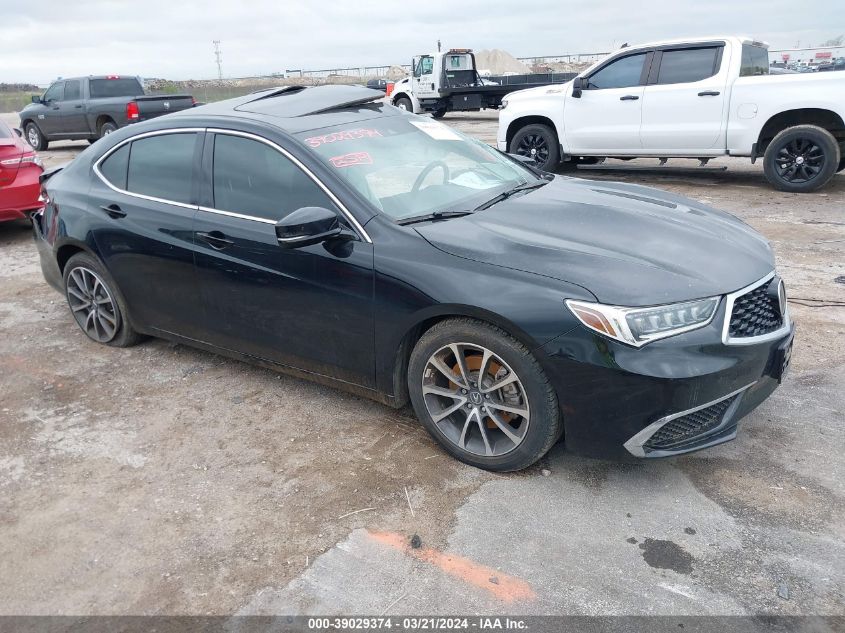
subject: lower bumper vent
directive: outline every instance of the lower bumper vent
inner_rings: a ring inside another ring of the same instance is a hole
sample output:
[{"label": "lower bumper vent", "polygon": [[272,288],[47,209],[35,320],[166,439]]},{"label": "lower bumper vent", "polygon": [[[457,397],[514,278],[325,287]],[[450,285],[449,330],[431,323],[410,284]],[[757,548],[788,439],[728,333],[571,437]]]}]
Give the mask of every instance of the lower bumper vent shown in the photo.
[{"label": "lower bumper vent", "polygon": [[669,421],[658,430],[642,445],[648,449],[659,450],[671,449],[695,439],[719,427],[722,423],[725,415],[740,394],[736,394],[707,407]]}]

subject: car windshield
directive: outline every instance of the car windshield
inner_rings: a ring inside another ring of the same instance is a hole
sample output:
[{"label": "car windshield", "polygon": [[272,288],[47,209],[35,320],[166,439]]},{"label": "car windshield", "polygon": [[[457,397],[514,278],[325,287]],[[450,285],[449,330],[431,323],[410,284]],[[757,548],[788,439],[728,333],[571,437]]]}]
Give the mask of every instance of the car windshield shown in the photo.
[{"label": "car windshield", "polygon": [[399,115],[305,132],[296,135],[333,169],[381,211],[396,220],[439,212],[471,210],[498,195],[515,187],[540,180],[533,172],[485,144],[470,138],[432,119],[413,115]]},{"label": "car windshield", "polygon": [[4,122],[0,121],[0,138],[13,138],[13,133],[11,129]]}]

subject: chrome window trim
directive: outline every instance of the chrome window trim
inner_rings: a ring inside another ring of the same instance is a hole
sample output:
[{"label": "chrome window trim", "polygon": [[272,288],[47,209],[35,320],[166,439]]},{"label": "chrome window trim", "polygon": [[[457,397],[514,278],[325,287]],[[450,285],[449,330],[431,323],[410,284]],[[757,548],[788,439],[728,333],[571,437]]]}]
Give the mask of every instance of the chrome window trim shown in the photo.
[{"label": "chrome window trim", "polygon": [[110,149],[93,164],[93,171],[104,184],[114,191],[122,194],[140,199],[156,202],[189,209],[197,210],[199,206],[186,203],[164,199],[124,190],[115,186],[106,179],[100,170],[100,165],[104,161],[116,151],[125,145],[135,140],[149,137],[169,134],[190,133],[201,133],[205,131],[205,128],[171,128],[167,129],[147,132],[128,137]]},{"label": "chrome window trim", "polygon": [[[744,392],[756,383],[756,381],[705,404],[665,416],[652,423],[626,441],[623,445],[628,452],[637,457],[646,457],[646,452],[643,445],[662,427],[673,420],[707,408]],[[742,399],[738,397],[725,413],[719,426],[711,430],[711,432],[723,427],[732,417]],[[671,451],[656,450],[652,453],[662,453],[671,454]]]},{"label": "chrome window trim", "polygon": [[[206,132],[210,133],[232,135],[251,139],[266,144],[282,154],[314,181],[340,210],[364,242],[372,244],[372,240],[364,228],[348,209],[326,185],[309,169],[298,159],[285,149],[276,143],[260,136],[251,133],[219,128],[206,128]],[[208,207],[199,207],[201,210],[265,223],[276,224],[276,221]]]},{"label": "chrome window trim", "polygon": [[769,281],[776,275],[776,271],[774,270],[760,279],[736,291],[726,295],[726,303],[725,314],[722,332],[722,342],[726,345],[751,345],[777,339],[788,333],[791,327],[791,323],[789,315],[788,301],[784,292],[784,297],[786,304],[783,314],[783,323],[781,327],[774,331],[766,334],[750,337],[730,337],[729,332],[731,316],[735,301],[739,297]]}]

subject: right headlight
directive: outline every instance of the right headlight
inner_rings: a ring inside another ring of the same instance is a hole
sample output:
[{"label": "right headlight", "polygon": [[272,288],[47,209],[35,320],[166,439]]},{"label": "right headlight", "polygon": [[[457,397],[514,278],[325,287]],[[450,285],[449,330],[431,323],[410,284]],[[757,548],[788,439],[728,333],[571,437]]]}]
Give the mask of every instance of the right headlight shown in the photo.
[{"label": "right headlight", "polygon": [[703,327],[712,321],[721,297],[712,297],[704,299],[672,304],[639,308],[612,306],[596,303],[572,300],[566,300],[566,305],[582,324],[595,331],[629,345],[640,347],[651,341],[671,336]]},{"label": "right headlight", "polygon": [[500,109],[502,110],[506,108],[508,104],[508,100],[507,98],[503,98],[500,105]]}]

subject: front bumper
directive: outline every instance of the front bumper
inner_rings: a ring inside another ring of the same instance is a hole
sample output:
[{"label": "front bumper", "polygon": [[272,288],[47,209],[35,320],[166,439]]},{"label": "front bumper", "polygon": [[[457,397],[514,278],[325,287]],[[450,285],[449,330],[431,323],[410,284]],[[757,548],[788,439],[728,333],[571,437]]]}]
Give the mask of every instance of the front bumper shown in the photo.
[{"label": "front bumper", "polygon": [[777,337],[750,345],[725,345],[721,339],[725,305],[724,299],[716,319],[704,328],[653,342],[637,350],[592,332],[581,326],[543,346],[539,354],[557,392],[564,424],[564,437],[568,450],[590,456],[618,459],[666,457],[703,449],[736,438],[738,421],[763,402],[778,386],[788,363],[795,327],[790,322]]}]

